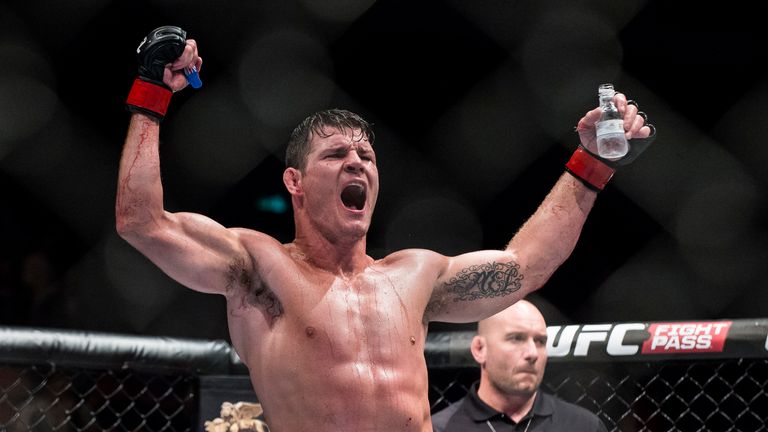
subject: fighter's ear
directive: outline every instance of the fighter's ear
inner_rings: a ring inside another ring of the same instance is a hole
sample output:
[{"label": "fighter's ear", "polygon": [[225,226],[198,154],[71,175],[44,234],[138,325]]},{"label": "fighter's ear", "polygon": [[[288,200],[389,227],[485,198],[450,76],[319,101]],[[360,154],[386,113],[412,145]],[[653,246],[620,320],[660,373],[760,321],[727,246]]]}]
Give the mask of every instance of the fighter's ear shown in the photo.
[{"label": "fighter's ear", "polygon": [[470,347],[471,352],[476,362],[481,365],[485,364],[486,352],[486,348],[487,346],[485,338],[482,336],[477,335],[473,337]]},{"label": "fighter's ear", "polygon": [[302,176],[301,172],[297,169],[290,167],[285,169],[283,176],[283,181],[286,188],[291,195],[296,195],[302,193],[302,188],[301,184]]}]

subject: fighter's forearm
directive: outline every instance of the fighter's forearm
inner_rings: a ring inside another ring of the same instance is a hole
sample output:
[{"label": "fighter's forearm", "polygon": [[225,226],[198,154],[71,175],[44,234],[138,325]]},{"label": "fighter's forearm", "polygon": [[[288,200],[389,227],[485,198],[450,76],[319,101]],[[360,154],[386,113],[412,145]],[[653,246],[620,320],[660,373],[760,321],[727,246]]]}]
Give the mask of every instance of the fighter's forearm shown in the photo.
[{"label": "fighter's forearm", "polygon": [[535,289],[543,285],[556,269],[566,260],[573,250],[579,237],[586,218],[595,201],[597,193],[589,189],[569,173],[564,173],[533,215],[521,228],[507,246],[507,250],[513,251],[519,258],[523,266],[521,270],[527,283]]},{"label": "fighter's forearm", "polygon": [[144,227],[161,216],[163,212],[163,193],[160,174],[159,151],[159,122],[143,114],[132,114],[130,123],[120,163],[116,204],[116,219],[118,231],[122,233]]}]

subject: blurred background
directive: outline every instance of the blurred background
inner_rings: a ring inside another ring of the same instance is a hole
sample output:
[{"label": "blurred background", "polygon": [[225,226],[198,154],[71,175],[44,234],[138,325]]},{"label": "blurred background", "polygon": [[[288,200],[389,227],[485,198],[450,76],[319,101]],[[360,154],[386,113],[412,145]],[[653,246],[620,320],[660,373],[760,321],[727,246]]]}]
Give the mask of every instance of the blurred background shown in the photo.
[{"label": "blurred background", "polygon": [[201,338],[227,338],[224,298],[190,291],[173,282],[115,234],[113,213],[118,161],[129,117],[123,103],[136,72],[135,47],[150,30],[161,25],[179,25],[200,44],[203,88],[176,94],[162,129],[161,153],[167,209],[205,213],[225,225],[259,229],[286,243],[294,238],[291,211],[281,180],[283,149],[291,128],[315,110],[338,107],[356,111],[375,124],[382,189],[369,240],[370,254],[377,259],[402,248],[421,247],[452,255],[482,248],[503,248],[556,181],[578,141],[573,129],[580,116],[597,104],[597,85],[608,81],[637,101],[660,132],[654,145],[634,164],[619,171],[599,199],[573,255],[535,297],[551,323],[766,317],[768,313],[768,221],[765,196],[768,189],[767,98],[765,4],[735,1],[707,7],[698,2],[626,1],[295,0],[214,2],[195,0],[110,0],[30,1],[5,0],[0,5],[0,324]]}]

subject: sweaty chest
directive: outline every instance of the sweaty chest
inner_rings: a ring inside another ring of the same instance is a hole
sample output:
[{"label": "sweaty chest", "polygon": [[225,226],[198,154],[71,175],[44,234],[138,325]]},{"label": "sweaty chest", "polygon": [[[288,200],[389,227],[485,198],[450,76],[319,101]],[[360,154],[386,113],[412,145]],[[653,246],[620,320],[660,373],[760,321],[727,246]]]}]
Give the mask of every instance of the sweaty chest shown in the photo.
[{"label": "sweaty chest", "polygon": [[297,314],[291,314],[293,319],[285,321],[302,344],[326,346],[330,349],[329,353],[338,356],[358,355],[368,353],[384,356],[393,355],[402,348],[421,347],[424,329],[422,323],[423,308],[416,299],[410,297],[398,279],[379,274],[366,274],[348,279],[335,278],[327,287],[321,287],[305,297],[296,309]]},{"label": "sweaty chest", "polygon": [[385,325],[390,321],[407,322],[411,320],[410,316],[416,313],[414,303],[402,285],[402,281],[386,275],[372,274],[364,274],[349,279],[335,278],[325,287],[318,287],[310,296],[316,300],[317,306],[312,310],[320,314],[327,313],[325,318],[351,327],[373,325]]}]

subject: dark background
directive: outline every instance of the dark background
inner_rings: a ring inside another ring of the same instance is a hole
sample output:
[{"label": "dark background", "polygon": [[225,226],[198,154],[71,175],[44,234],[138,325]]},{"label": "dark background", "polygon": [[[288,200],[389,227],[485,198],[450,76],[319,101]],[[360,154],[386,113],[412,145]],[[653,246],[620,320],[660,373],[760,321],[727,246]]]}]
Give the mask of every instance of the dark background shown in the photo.
[{"label": "dark background", "polygon": [[129,117],[122,105],[136,71],[135,48],[148,31],[163,24],[181,25],[201,45],[203,87],[176,94],[163,126],[161,147],[166,203],[169,210],[201,212],[228,226],[249,226],[290,242],[293,226],[281,180],[283,146],[291,129],[310,112],[331,107],[351,108],[375,124],[382,190],[369,239],[370,254],[377,258],[404,247],[425,247],[450,255],[483,248],[502,248],[554,184],[578,141],[572,129],[582,114],[596,105],[598,84],[608,81],[637,101],[659,130],[657,142],[634,164],[619,171],[599,199],[573,255],[536,297],[550,323],[766,317],[768,245],[766,207],[768,152],[766,137],[765,7],[752,2],[728,2],[717,6],[663,1],[395,1],[310,0],[271,2],[139,1],[89,0],[67,2],[7,1],[0,5],[0,324],[66,328],[202,338],[227,338],[223,298],[189,291],[169,279],[115,235],[113,209],[119,156]]}]

